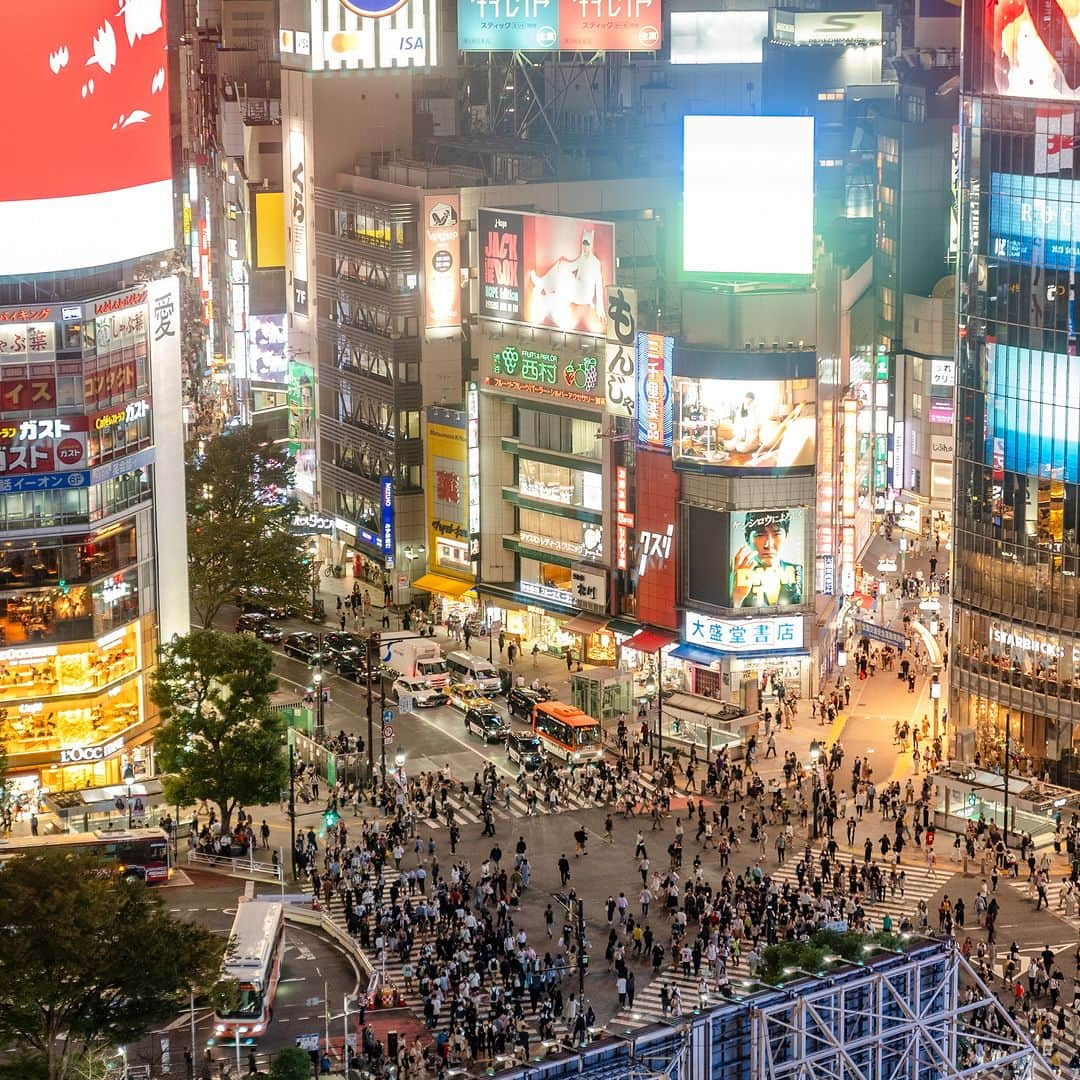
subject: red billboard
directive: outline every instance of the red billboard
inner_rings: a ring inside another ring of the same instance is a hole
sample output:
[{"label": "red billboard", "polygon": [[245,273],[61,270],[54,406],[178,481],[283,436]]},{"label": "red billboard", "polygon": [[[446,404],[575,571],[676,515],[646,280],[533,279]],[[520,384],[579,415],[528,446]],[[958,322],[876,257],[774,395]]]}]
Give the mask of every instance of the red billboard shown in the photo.
[{"label": "red billboard", "polygon": [[637,580],[638,618],[641,623],[677,631],[678,619],[676,611],[678,505],[680,494],[680,476],[673,468],[671,454],[639,448],[635,460],[636,509],[634,535],[633,568]]},{"label": "red billboard", "polygon": [[135,258],[173,247],[172,173],[165,0],[39,0],[35,4],[5,3],[0,41],[0,94],[5,102],[4,141],[11,149],[0,172],[0,275],[70,270]]},{"label": "red billboard", "polygon": [[606,287],[614,281],[614,247],[613,224],[587,219],[480,209],[478,223],[481,265],[480,312],[482,317],[569,332],[580,332],[604,336],[607,330]]},{"label": "red billboard", "polygon": [[0,476],[9,476],[68,471],[87,468],[87,439],[88,417],[75,415],[41,420],[17,420],[0,423]]},{"label": "red billboard", "polygon": [[559,48],[573,50],[652,51],[659,49],[661,41],[661,0],[560,0],[559,7]]}]

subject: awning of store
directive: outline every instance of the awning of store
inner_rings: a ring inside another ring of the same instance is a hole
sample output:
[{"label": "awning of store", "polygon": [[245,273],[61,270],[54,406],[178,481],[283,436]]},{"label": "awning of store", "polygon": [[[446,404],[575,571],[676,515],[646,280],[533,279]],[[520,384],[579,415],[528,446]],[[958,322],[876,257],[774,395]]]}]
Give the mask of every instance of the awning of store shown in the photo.
[{"label": "awning of store", "polygon": [[640,629],[634,636],[621,643],[622,648],[632,649],[638,652],[647,653],[653,653],[678,640],[677,635],[667,631],[650,628]]},{"label": "awning of store", "polygon": [[720,653],[694,645],[682,643],[668,654],[670,658],[687,661],[701,665],[708,666],[718,662],[723,658]]},{"label": "awning of store", "polygon": [[874,605],[874,598],[866,593],[857,592],[850,595],[850,599],[852,603],[857,605],[868,611],[872,610]]},{"label": "awning of store", "polygon": [[563,624],[562,629],[566,631],[579,633],[585,635],[590,635],[604,628],[607,623],[607,619],[585,613],[576,615]]},{"label": "awning of store", "polygon": [[426,573],[412,583],[412,588],[423,591],[438,593],[456,599],[475,587],[472,583],[457,580],[433,573]]}]

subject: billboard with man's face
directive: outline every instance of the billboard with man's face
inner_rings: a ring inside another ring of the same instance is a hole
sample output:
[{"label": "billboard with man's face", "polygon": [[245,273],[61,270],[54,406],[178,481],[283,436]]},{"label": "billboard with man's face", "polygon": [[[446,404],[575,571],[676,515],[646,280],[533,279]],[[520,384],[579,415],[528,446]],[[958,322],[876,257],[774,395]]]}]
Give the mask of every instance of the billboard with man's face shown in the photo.
[{"label": "billboard with man's face", "polygon": [[612,223],[531,213],[480,209],[478,223],[480,258],[480,287],[479,312],[482,317],[569,332],[583,332],[603,336],[607,331],[606,288],[614,279],[614,240]]},{"label": "billboard with man's face", "polygon": [[730,517],[730,607],[748,609],[799,606],[812,600],[812,588],[808,591],[805,572],[805,510],[800,508],[733,512]]}]

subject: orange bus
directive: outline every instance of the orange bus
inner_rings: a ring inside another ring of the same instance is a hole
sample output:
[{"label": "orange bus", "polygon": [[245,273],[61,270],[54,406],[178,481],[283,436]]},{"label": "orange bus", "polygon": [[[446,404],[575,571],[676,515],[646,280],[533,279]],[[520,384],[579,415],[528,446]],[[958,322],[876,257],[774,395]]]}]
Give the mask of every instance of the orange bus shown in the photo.
[{"label": "orange bus", "polygon": [[560,702],[549,701],[536,703],[533,714],[533,729],[547,753],[573,764],[580,764],[601,759],[603,755],[601,723],[577,707]]}]

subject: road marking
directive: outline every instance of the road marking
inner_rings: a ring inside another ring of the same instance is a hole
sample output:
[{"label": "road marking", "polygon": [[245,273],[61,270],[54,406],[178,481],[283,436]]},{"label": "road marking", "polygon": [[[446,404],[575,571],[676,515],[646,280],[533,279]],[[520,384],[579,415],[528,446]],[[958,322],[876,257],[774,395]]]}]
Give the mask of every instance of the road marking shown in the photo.
[{"label": "road marking", "polygon": [[[474,745],[455,735],[444,727],[422,715],[417,715],[416,718],[428,726],[435,728],[467,750],[480,758],[486,764],[490,762],[506,775],[512,778],[516,776],[514,772],[499,762],[487,757]],[[456,710],[451,710],[456,715]]]}]

